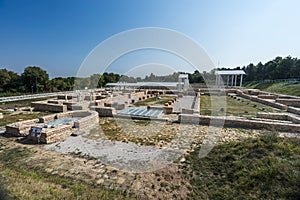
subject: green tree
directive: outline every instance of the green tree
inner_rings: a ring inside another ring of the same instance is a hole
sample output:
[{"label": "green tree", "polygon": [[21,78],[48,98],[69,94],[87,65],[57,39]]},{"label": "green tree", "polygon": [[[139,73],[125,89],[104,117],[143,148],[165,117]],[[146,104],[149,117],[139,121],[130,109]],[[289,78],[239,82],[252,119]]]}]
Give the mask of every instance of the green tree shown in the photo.
[{"label": "green tree", "polygon": [[90,76],[90,88],[99,88],[99,85],[101,88],[101,83],[99,83],[101,76],[101,74],[94,74]]},{"label": "green tree", "polygon": [[0,91],[5,91],[8,84],[10,83],[11,79],[10,74],[9,76],[8,70],[4,69],[1,69],[0,72]]},{"label": "green tree", "polygon": [[49,76],[47,72],[39,67],[35,66],[28,66],[30,67],[26,67],[24,71],[21,75],[21,79],[26,91],[29,92],[33,90],[36,92],[42,92],[46,91],[46,87],[49,80]]}]

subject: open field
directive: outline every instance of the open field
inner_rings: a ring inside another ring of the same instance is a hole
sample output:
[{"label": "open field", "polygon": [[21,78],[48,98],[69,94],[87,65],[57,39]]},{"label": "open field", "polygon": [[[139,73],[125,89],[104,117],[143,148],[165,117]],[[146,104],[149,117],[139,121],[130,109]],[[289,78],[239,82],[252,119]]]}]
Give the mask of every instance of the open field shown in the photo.
[{"label": "open field", "polygon": [[[236,116],[245,116],[249,115],[251,116],[255,116],[256,112],[263,112],[261,111],[270,112],[279,112],[279,110],[256,102],[253,102],[249,100],[239,97],[237,97],[241,100],[234,99],[230,97],[210,96],[206,95],[202,95],[200,99],[200,114],[203,115],[211,115],[212,109],[214,109],[216,114],[222,116],[228,115],[227,116],[231,115]],[[226,110],[222,111],[221,108],[222,110],[222,104],[226,104]],[[215,103],[215,108],[212,108],[211,103],[213,100]],[[227,102],[223,102],[224,99]]]}]

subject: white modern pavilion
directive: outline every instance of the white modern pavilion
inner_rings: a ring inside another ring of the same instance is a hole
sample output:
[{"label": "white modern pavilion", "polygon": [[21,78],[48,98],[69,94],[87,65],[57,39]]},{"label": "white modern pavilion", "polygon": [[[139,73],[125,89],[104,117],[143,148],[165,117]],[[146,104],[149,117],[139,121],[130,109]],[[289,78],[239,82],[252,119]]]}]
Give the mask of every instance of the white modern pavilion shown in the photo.
[{"label": "white modern pavilion", "polygon": [[[219,87],[223,86],[232,87],[241,87],[243,82],[243,75],[247,74],[242,70],[217,70],[219,71],[215,71],[216,79],[216,86]],[[237,83],[238,81],[239,79],[239,84]]]}]

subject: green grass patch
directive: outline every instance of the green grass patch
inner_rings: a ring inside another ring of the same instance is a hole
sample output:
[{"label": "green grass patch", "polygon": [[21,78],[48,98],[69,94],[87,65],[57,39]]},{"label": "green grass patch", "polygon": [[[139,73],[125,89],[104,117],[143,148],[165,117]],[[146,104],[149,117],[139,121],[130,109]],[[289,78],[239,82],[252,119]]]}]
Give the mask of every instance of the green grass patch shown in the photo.
[{"label": "green grass patch", "polygon": [[258,89],[269,92],[274,93],[289,95],[296,96],[300,96],[300,84],[299,82],[291,81],[283,81],[285,82],[267,83],[250,83],[245,87],[252,89]]},{"label": "green grass patch", "polygon": [[199,152],[199,148],[186,158],[191,164],[191,172],[187,174],[190,180],[192,187],[191,193],[188,195],[192,198],[203,199],[297,199],[300,195],[300,139],[279,138],[275,135],[266,135],[253,139],[248,139],[240,143],[234,142],[218,145],[204,158],[200,159],[198,156]]},{"label": "green grass patch", "polygon": [[96,186],[92,183],[87,183],[76,180],[47,173],[41,168],[26,164],[21,161],[35,153],[25,147],[23,148],[13,148],[9,149],[0,143],[0,179],[1,183],[0,192],[0,199],[23,199],[27,200],[38,199],[107,199],[130,199],[130,197],[125,197],[122,191],[112,190],[106,189],[100,186]]},{"label": "green grass patch", "polygon": [[3,101],[0,105],[0,108],[5,109],[19,107],[25,107],[30,106],[30,103],[33,102],[46,100],[50,98],[51,97],[46,97],[48,98],[42,98],[28,99],[16,101],[4,102]]},{"label": "green grass patch", "polygon": [[[226,96],[227,97],[221,96],[214,96],[202,95],[200,99],[200,114],[203,115],[212,115],[212,112],[214,115],[223,116],[227,115],[240,116],[255,116],[257,112],[262,112],[262,108],[264,112],[279,112],[279,111],[269,106],[268,106],[242,98],[238,97],[239,100]],[[214,103],[214,107],[212,107],[212,102]]]},{"label": "green grass patch", "polygon": [[141,106],[156,105],[163,105],[174,98],[176,96],[159,96],[161,97],[157,97],[149,98],[145,100],[139,101],[134,104],[136,106]]},{"label": "green grass patch", "polygon": [[37,118],[50,114],[49,112],[31,112],[33,113],[28,112],[24,113],[16,114],[11,115],[11,114],[4,112],[4,117],[0,122],[0,127],[9,124],[20,121],[21,120],[29,120]]}]

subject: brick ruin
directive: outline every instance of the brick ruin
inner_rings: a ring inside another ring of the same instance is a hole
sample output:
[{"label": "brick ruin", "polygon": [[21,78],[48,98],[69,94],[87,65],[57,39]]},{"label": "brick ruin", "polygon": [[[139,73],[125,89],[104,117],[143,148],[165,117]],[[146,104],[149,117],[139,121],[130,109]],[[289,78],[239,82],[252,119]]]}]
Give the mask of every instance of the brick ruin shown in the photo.
[{"label": "brick ruin", "polygon": [[[70,111],[72,112],[59,113],[45,116],[38,119],[28,120],[11,124],[6,126],[6,135],[10,136],[21,137],[27,136],[29,140],[33,141],[35,143],[51,143],[55,142],[60,141],[71,135],[71,134],[80,130],[83,130],[87,128],[91,128],[98,125],[99,120],[98,113],[94,111]],[[73,122],[64,123],[56,124],[58,125],[48,127],[47,123],[57,120],[66,118],[74,118]]]}]

